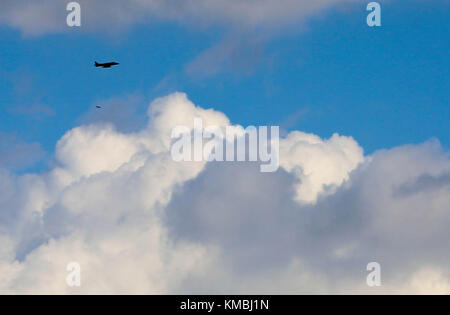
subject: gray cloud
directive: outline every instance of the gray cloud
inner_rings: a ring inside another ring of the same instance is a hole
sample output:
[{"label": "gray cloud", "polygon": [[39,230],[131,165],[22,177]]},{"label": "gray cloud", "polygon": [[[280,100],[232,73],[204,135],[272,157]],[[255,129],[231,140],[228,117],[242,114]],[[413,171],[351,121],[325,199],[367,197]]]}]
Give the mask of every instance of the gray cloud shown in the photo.
[{"label": "gray cloud", "polygon": [[49,117],[55,116],[55,112],[50,106],[37,103],[39,104],[34,104],[26,106],[22,105],[20,105],[8,108],[8,111],[13,114],[20,115],[29,116],[35,119],[43,119]]},{"label": "gray cloud", "polygon": [[[392,187],[401,182],[408,182],[413,174],[408,173],[410,167],[418,171],[434,168],[424,163],[426,159],[441,160],[441,155],[434,156],[428,143],[417,147],[399,148],[375,155],[373,160],[360,167],[351,175],[350,180],[333,194],[322,198],[315,205],[302,205],[293,201],[296,178],[282,170],[274,174],[260,174],[257,167],[232,165],[210,165],[199,177],[185,185],[173,198],[167,209],[167,224],[176,237],[206,244],[215,244],[222,248],[224,263],[233,271],[234,277],[231,291],[238,289],[242,293],[300,293],[323,292],[334,293],[365,292],[365,266],[372,261],[378,261],[383,267],[384,289],[373,292],[427,292],[411,285],[411,279],[423,268],[435,268],[442,271],[444,284],[448,287],[450,245],[447,241],[450,213],[445,205],[450,201],[450,190],[444,182],[435,182],[426,192],[405,195],[398,199],[392,195]],[[289,284],[283,287],[256,287],[258,277],[274,279],[273,271],[288,269],[290,263],[298,258],[303,262],[303,268],[320,278],[327,278],[325,287],[316,288],[309,283]],[[242,279],[254,282],[250,289],[236,286]],[[441,165],[443,173],[450,166],[448,159],[446,165]],[[390,173],[391,167],[396,169],[395,175]],[[395,160],[401,164],[391,163]]]},{"label": "gray cloud", "polygon": [[35,119],[44,119],[55,115],[56,114],[53,108],[46,103],[43,99],[45,99],[45,92],[35,86],[35,83],[38,79],[32,74],[18,70],[10,73],[6,73],[6,76],[13,85],[14,97],[14,102],[16,105],[7,107],[7,111],[15,115],[23,115]]},{"label": "gray cloud", "polygon": [[31,166],[42,159],[44,157],[45,153],[39,143],[28,143],[22,140],[16,135],[13,133],[8,133],[0,132],[0,167],[17,170],[21,170]]},{"label": "gray cloud", "polygon": [[[346,5],[360,0],[318,0],[314,1],[302,0],[284,0],[280,1],[266,0],[242,0],[238,1],[220,0],[215,1],[173,0],[164,1],[152,0],[133,0],[124,2],[120,0],[78,0],[82,8],[83,17],[82,22],[83,28],[94,30],[99,29],[105,30],[118,29],[138,23],[152,23],[156,20],[163,20],[176,21],[186,24],[204,27],[214,24],[234,28],[273,30],[293,23],[297,23],[312,15],[337,5]],[[35,35],[50,32],[67,30],[66,21],[67,13],[65,9],[66,2],[50,0],[24,0],[20,1],[8,0],[3,0],[0,5],[0,22],[20,29],[26,34]]]},{"label": "gray cloud", "polygon": [[263,58],[263,45],[264,39],[256,39],[248,35],[246,36],[241,34],[240,36],[230,36],[212,47],[202,52],[193,60],[186,65],[185,68],[187,74],[201,77],[205,77],[217,74],[223,72],[224,70],[246,75],[251,73],[256,65]]},{"label": "gray cloud", "polygon": [[450,173],[442,174],[435,176],[428,174],[423,175],[419,176],[416,180],[410,183],[405,184],[398,188],[395,194],[400,197],[418,194],[422,192],[428,192],[437,190],[443,188],[443,189],[450,185]]}]

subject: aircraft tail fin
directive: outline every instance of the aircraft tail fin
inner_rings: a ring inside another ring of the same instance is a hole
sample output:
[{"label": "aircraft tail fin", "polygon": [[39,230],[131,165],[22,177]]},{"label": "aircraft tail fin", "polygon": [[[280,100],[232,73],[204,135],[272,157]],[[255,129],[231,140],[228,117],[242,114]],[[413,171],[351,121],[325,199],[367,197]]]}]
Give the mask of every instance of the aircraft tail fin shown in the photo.
[{"label": "aircraft tail fin", "polygon": [[101,65],[99,63],[95,61],[95,66],[98,67]]}]

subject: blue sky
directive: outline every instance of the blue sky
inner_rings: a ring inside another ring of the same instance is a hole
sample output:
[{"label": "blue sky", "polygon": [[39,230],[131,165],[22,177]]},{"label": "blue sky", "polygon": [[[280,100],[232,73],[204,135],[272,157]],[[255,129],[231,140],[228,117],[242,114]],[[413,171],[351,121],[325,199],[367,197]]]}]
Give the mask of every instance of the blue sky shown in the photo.
[{"label": "blue sky", "polygon": [[[450,7],[446,1],[383,1],[382,6],[382,28],[369,28],[365,23],[366,16],[365,3],[359,3],[342,10],[330,10],[309,18],[305,25],[301,25],[266,36],[251,31],[243,35],[223,26],[189,27],[180,23],[165,22],[141,23],[115,33],[74,29],[34,36],[29,36],[10,26],[0,26],[0,134],[9,135],[28,143],[40,143],[47,156],[40,165],[46,165],[57,142],[66,131],[84,122],[111,119],[127,132],[136,129],[145,122],[145,111],[151,100],[175,91],[185,92],[194,103],[203,107],[212,107],[226,113],[233,123],[244,125],[280,125],[287,130],[300,130],[328,137],[335,133],[353,136],[368,153],[404,144],[420,143],[436,137],[446,149],[450,144],[448,121],[450,114],[448,103],[450,87],[449,57]],[[93,68],[93,62],[110,60],[120,61],[120,67],[108,70]],[[201,58],[207,51],[216,52],[209,57]],[[94,110],[96,104],[105,106],[101,111]]]}]

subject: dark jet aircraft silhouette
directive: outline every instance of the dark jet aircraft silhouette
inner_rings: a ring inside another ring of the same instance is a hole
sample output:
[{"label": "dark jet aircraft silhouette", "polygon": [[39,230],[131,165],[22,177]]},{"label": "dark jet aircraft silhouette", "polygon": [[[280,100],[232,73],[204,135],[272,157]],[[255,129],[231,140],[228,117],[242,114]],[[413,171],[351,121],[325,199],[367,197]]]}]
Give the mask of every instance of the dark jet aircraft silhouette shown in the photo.
[{"label": "dark jet aircraft silhouette", "polygon": [[116,62],[102,63],[95,62],[95,67],[110,68],[113,66],[119,65],[120,64]]}]

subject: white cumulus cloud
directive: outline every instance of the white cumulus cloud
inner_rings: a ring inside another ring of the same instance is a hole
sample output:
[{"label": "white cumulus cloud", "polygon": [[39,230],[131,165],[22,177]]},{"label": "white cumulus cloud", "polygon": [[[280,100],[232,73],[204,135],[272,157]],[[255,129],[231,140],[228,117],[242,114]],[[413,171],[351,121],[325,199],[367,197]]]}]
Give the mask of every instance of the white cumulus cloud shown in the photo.
[{"label": "white cumulus cloud", "polygon": [[[225,126],[231,124],[225,114],[195,106],[184,94],[177,93],[156,100],[149,106],[147,127],[132,133],[122,133],[110,125],[102,123],[81,126],[67,132],[56,146],[54,166],[41,174],[16,175],[3,169],[0,174],[0,290],[7,293],[335,293],[449,293],[450,165],[448,154],[435,142],[380,151],[368,157],[352,137],[333,135],[329,140],[295,130],[280,141],[280,169],[274,173],[260,173],[257,163],[239,162],[173,162],[170,153],[170,131],[177,125],[192,126],[195,117],[201,117],[206,125]],[[382,269],[382,287],[373,289],[365,286],[366,266],[371,261],[380,262]],[[68,287],[66,265],[76,261],[81,265],[82,285],[78,288]]]}]

